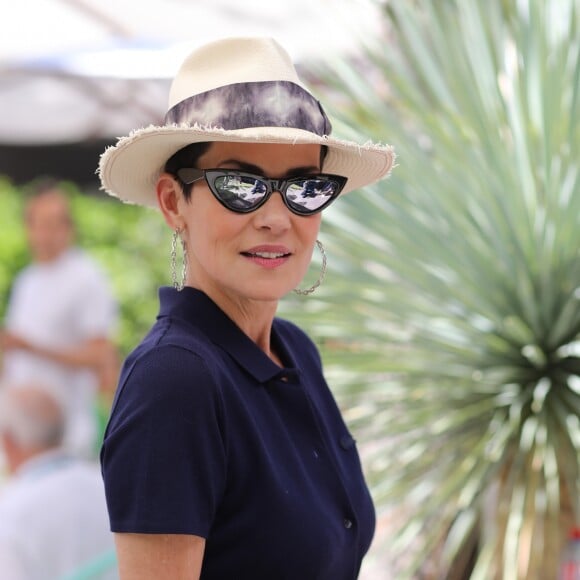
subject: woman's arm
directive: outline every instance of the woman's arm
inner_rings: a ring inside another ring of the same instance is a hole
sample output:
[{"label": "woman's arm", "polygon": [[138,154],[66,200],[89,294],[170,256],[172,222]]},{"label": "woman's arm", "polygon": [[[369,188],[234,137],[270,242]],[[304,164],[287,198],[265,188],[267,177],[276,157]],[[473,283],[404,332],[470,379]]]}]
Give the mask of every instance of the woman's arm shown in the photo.
[{"label": "woman's arm", "polygon": [[205,538],[193,535],[169,534],[146,534],[116,533],[115,538],[120,576],[120,580],[158,580],[162,578],[169,578],[173,580],[199,580],[205,545]]}]

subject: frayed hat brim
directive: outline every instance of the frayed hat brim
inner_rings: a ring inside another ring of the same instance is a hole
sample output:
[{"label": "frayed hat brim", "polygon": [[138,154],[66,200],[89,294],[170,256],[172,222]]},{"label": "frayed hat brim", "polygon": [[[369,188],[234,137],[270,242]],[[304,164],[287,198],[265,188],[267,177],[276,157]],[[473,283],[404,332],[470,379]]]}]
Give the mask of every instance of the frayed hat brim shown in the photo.
[{"label": "frayed hat brim", "polygon": [[152,126],[133,131],[129,136],[120,138],[116,144],[105,150],[101,157],[98,170],[103,190],[127,203],[132,203],[157,208],[156,183],[168,159],[179,150],[192,143],[211,142],[265,143],[294,145],[315,144],[328,146],[328,152],[324,162],[323,171],[344,176],[348,180],[341,195],[371,184],[389,175],[395,163],[395,154],[392,146],[373,143],[360,144],[327,136],[320,136],[304,130],[284,127],[265,127],[231,130],[209,127],[182,125]]}]

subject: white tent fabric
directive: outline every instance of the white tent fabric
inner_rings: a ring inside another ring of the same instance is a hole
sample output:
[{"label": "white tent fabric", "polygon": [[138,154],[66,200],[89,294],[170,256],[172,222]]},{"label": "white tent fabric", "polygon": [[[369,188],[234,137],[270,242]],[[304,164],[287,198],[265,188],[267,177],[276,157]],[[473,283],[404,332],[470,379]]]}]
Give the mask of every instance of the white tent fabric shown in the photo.
[{"label": "white tent fabric", "polygon": [[378,33],[375,5],[366,0],[146,0],[19,0],[2,2],[0,12],[0,143],[22,145],[62,143],[111,138],[128,133],[130,129],[158,121],[164,113],[169,80],[183,58],[195,46],[223,36],[267,35],[276,37],[297,61],[327,57],[335,53],[356,51],[362,39]]}]

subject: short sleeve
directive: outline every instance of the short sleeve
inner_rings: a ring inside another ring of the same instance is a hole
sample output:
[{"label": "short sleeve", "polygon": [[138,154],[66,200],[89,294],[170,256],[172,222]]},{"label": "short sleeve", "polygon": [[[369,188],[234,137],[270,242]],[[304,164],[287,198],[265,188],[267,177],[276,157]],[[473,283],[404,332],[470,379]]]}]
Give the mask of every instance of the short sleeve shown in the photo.
[{"label": "short sleeve", "polygon": [[161,346],[147,352],[126,371],[128,377],[121,384],[105,436],[101,457],[111,528],[113,532],[192,534],[207,537],[225,486],[226,468],[226,452],[223,433],[223,404],[220,394],[203,361],[199,356],[178,346]]}]

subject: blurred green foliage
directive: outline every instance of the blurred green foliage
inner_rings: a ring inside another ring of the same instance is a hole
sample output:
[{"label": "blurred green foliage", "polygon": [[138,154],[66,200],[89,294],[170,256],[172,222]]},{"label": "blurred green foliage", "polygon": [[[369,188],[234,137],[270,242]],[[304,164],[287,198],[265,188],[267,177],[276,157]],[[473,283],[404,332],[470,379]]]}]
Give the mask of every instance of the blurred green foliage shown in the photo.
[{"label": "blurred green foliage", "polygon": [[3,179],[0,182],[0,312],[3,316],[5,311],[7,294],[15,274],[27,261],[27,251],[21,217],[22,213],[22,201],[17,190],[13,188],[9,182]]}]

